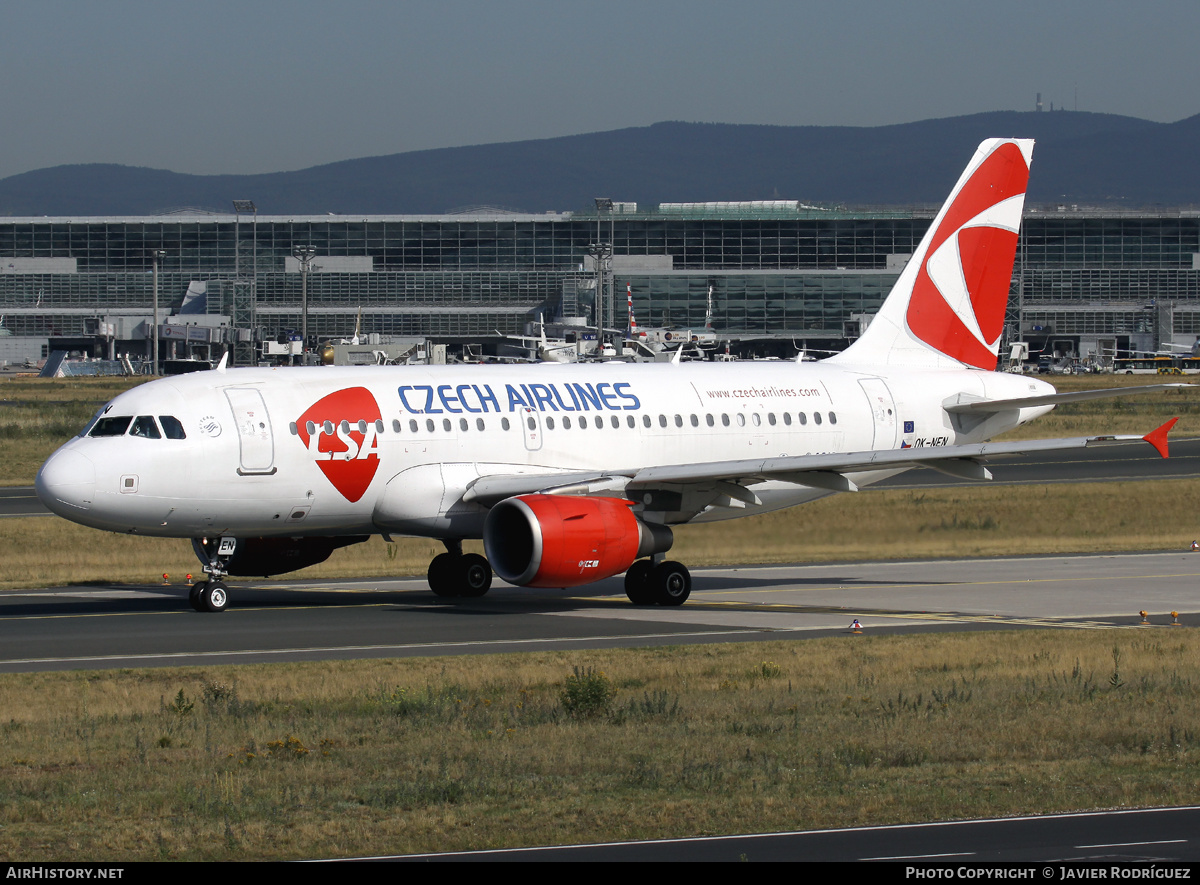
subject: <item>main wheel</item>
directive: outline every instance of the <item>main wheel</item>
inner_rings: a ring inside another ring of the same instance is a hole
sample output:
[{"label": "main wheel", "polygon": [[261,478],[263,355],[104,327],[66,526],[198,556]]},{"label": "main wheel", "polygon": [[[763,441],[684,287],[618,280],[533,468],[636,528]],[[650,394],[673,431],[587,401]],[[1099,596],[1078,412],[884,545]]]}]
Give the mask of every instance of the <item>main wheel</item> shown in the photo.
[{"label": "main wheel", "polygon": [[430,588],[435,595],[445,598],[452,598],[458,596],[459,582],[456,578],[458,557],[448,553],[441,553],[431,561],[427,573],[427,579]]},{"label": "main wheel", "polygon": [[629,567],[625,575],[625,592],[630,601],[636,605],[653,605],[657,601],[649,585],[649,577],[653,569],[653,564],[651,560],[637,560]]},{"label": "main wheel", "polygon": [[222,612],[226,609],[229,599],[227,586],[221,581],[205,582],[204,588],[199,592],[198,599],[203,611],[214,613]]},{"label": "main wheel", "polygon": [[459,586],[461,596],[475,598],[484,596],[490,588],[492,580],[492,570],[486,558],[477,554],[466,554],[461,557],[458,567],[460,581]]},{"label": "main wheel", "polygon": [[667,606],[680,606],[689,598],[691,587],[690,572],[680,562],[666,561],[654,568],[647,580],[647,584],[654,596],[654,600],[657,604]]}]

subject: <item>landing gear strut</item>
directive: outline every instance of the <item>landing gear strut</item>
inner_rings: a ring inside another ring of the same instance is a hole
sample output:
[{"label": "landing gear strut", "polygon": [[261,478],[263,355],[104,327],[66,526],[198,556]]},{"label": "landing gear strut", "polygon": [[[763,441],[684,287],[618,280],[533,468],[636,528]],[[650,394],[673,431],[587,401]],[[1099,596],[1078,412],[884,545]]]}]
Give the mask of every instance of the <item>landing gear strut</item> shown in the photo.
[{"label": "landing gear strut", "polygon": [[431,562],[427,574],[429,586],[435,595],[445,598],[475,598],[484,596],[491,587],[492,571],[487,559],[474,553],[463,554],[460,540],[443,540],[448,552],[436,556]]},{"label": "landing gear strut", "polygon": [[193,539],[193,548],[202,564],[202,569],[208,577],[193,584],[190,589],[188,597],[189,603],[195,611],[215,613],[225,611],[229,601],[228,587],[223,579],[227,572],[225,565],[236,549],[237,540],[233,538],[224,537],[217,539]]}]

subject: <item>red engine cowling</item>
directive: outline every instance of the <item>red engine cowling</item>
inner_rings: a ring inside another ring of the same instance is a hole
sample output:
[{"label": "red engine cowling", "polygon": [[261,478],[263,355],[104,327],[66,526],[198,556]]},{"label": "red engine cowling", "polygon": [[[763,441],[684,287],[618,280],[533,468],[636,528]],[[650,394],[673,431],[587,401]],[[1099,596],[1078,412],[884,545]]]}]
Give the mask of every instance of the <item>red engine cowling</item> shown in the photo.
[{"label": "red engine cowling", "polygon": [[646,525],[630,511],[631,502],[614,498],[547,495],[535,494],[506,499],[493,507],[486,519],[483,536],[487,557],[497,575],[511,584],[538,587],[574,587],[622,573],[639,557],[669,549],[673,539],[669,527]]}]

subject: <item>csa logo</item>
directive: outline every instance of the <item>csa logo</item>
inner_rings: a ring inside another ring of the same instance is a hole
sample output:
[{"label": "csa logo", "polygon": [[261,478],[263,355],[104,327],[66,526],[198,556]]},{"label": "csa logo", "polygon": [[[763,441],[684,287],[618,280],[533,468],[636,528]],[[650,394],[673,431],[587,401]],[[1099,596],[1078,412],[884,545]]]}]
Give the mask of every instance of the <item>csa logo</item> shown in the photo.
[{"label": "csa logo", "polygon": [[339,493],[352,503],[361,500],[380,465],[376,423],[381,420],[381,412],[375,399],[367,388],[357,387],[337,391],[314,403],[297,421],[298,436],[319,468]]}]

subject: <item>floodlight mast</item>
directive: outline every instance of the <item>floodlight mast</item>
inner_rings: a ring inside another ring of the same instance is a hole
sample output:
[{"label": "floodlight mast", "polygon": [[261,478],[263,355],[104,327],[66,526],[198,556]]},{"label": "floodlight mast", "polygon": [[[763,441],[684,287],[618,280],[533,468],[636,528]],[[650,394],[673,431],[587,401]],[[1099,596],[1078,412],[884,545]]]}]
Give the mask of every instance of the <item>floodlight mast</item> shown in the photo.
[{"label": "floodlight mast", "polygon": [[150,254],[152,259],[153,322],[152,329],[152,375],[159,376],[159,287],[158,278],[160,261],[166,256],[166,252],[162,250],[152,250]]},{"label": "floodlight mast", "polygon": [[301,264],[301,310],[302,314],[301,333],[301,364],[306,364],[307,344],[308,300],[307,295],[307,284],[310,265],[317,252],[315,246],[294,246],[293,255]]},{"label": "floodlight mast", "polygon": [[[231,357],[237,360],[239,349],[243,350],[241,357],[246,357],[245,349],[239,348],[237,341],[239,320],[245,320],[248,330],[256,329],[257,309],[256,301],[257,283],[257,206],[251,199],[234,199],[232,203],[235,214],[235,276],[234,312],[231,318],[234,340],[230,342]],[[241,250],[240,219],[243,214],[250,214],[252,223],[252,259],[251,280],[248,286],[242,278],[240,271],[240,254]],[[254,331],[250,331],[250,344],[248,349],[251,355],[250,359],[252,363],[257,341],[257,337]],[[249,291],[248,299],[246,295],[247,287]]]},{"label": "floodlight mast", "polygon": [[594,259],[596,270],[596,286],[595,303],[597,334],[597,356],[603,356],[604,310],[604,295],[605,281],[613,252],[612,243],[596,243],[587,245],[587,252]]}]

